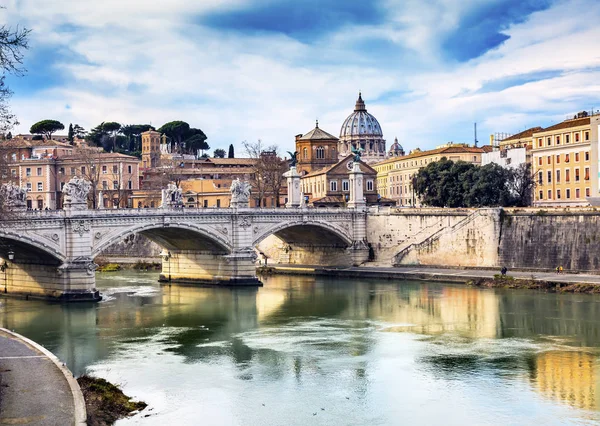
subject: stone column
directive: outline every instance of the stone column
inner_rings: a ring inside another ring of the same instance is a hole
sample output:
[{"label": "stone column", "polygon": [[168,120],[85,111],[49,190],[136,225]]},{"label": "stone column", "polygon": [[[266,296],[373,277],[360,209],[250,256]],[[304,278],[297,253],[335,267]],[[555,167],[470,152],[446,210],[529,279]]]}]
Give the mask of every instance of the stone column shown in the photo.
[{"label": "stone column", "polygon": [[97,192],[99,193],[98,194],[97,209],[104,209],[103,200],[103,191],[101,190]]},{"label": "stone column", "polygon": [[292,166],[289,171],[282,175],[287,178],[288,196],[288,201],[286,204],[286,208],[298,208],[302,203],[302,194],[300,186],[300,174],[296,171],[296,166]]},{"label": "stone column", "polygon": [[358,209],[363,208],[367,205],[364,199],[364,185],[363,187],[364,180],[363,176],[364,174],[360,168],[359,162],[354,162],[352,171],[349,174],[350,191],[350,195],[348,203],[348,207]]}]

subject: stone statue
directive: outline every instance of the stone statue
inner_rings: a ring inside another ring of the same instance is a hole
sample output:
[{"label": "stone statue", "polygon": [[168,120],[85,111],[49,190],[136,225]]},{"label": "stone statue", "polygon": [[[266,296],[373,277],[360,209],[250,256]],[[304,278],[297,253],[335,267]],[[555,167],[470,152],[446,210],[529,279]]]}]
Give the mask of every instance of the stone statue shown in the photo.
[{"label": "stone statue", "polygon": [[63,191],[65,198],[65,204],[87,204],[87,198],[91,188],[92,184],[87,180],[82,177],[78,176],[74,176],[71,180],[64,185]]},{"label": "stone statue", "polygon": [[11,183],[5,183],[0,186],[0,204],[3,204],[6,208],[11,209],[20,208],[24,208],[26,204],[26,190],[22,188]]},{"label": "stone statue", "polygon": [[161,207],[164,208],[170,206],[178,206],[182,204],[182,198],[183,200],[182,192],[181,188],[178,188],[175,184],[169,183],[167,186],[167,188],[162,190],[162,202]]},{"label": "stone statue", "polygon": [[297,163],[297,159],[298,151],[294,151],[294,153],[287,151],[290,156],[290,158],[289,163],[290,167],[295,167]]},{"label": "stone statue", "polygon": [[251,184],[245,181],[240,181],[238,177],[232,183],[230,188],[231,196],[231,207],[248,207],[251,190]]},{"label": "stone statue", "polygon": [[360,162],[361,158],[361,155],[364,150],[365,149],[360,148],[356,148],[352,147],[351,150],[354,155],[353,161],[356,162]]}]

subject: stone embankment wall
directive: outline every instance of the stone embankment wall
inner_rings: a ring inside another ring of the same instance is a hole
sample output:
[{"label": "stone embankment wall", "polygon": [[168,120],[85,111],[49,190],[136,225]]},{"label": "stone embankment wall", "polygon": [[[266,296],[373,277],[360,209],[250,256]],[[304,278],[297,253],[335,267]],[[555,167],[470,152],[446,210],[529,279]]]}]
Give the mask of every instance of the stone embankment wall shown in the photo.
[{"label": "stone embankment wall", "polygon": [[530,208],[526,209],[412,209],[393,208],[372,211],[367,220],[367,237],[375,252],[375,265],[381,266],[404,265],[427,265],[469,267],[502,267],[528,269],[554,269],[558,264],[568,270],[593,272],[600,271],[600,213],[593,208],[549,209]]}]

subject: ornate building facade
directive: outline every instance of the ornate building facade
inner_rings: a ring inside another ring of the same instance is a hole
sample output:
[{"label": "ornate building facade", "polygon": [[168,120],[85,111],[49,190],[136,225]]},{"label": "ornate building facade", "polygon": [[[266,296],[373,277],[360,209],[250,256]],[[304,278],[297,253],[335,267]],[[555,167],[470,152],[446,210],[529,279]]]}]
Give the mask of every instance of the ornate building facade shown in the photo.
[{"label": "ornate building facade", "polygon": [[334,164],[338,162],[338,138],[320,129],[317,120],[315,128],[303,135],[296,135],[296,151],[298,152],[297,171],[302,175],[304,175]]},{"label": "ornate building facade", "polygon": [[360,92],[353,113],[349,115],[343,123],[340,132],[338,147],[339,155],[340,160],[352,153],[352,148],[364,150],[361,157],[366,163],[374,163],[386,159],[386,145],[380,124],[374,116],[368,113]]}]

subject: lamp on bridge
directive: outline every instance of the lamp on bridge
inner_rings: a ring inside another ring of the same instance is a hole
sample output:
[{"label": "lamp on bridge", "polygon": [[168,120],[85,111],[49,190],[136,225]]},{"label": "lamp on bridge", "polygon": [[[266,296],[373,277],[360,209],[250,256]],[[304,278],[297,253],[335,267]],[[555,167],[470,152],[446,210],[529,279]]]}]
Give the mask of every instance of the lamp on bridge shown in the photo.
[{"label": "lamp on bridge", "polygon": [[8,259],[12,261],[13,259],[14,261],[14,256],[15,254],[13,250],[11,250],[13,249],[9,250],[8,255]]}]

